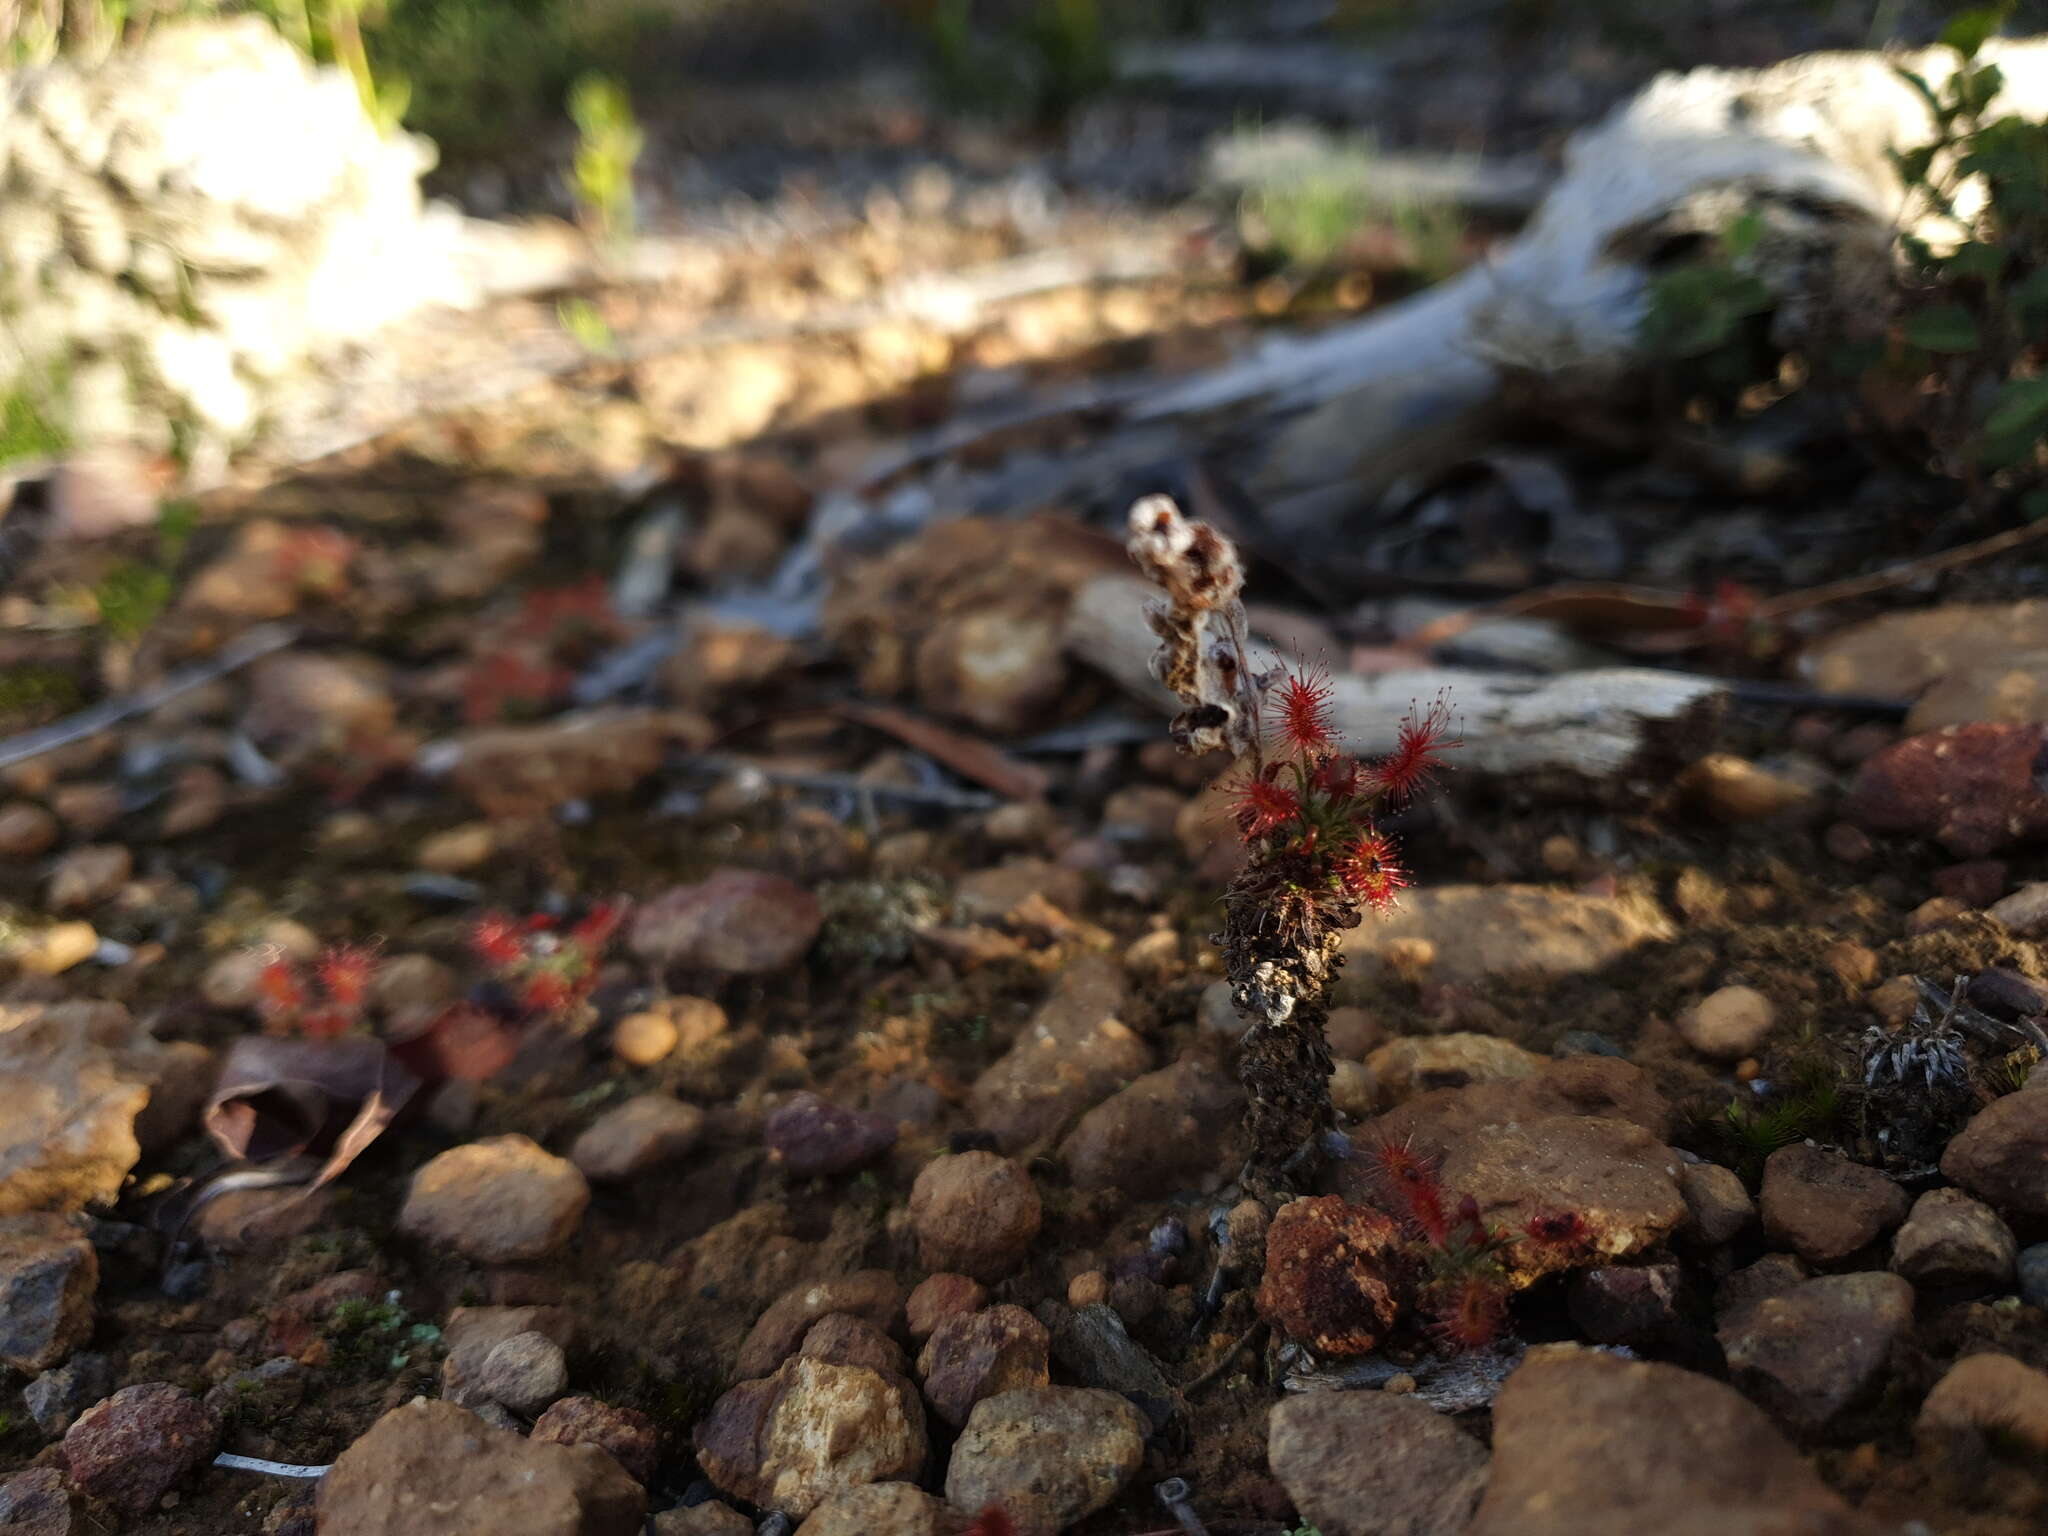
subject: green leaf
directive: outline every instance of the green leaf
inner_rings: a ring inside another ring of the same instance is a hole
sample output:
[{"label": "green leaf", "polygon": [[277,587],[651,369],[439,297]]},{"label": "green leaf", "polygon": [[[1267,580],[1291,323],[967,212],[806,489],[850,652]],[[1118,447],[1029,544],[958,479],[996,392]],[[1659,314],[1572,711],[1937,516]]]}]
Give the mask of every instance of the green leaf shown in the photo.
[{"label": "green leaf", "polygon": [[2048,267],[2043,267],[2030,274],[2011,289],[2010,300],[2024,317],[2038,330],[2048,329]]},{"label": "green leaf", "polygon": [[1938,95],[1924,76],[1909,69],[1898,67],[1895,73],[1913,88],[1933,115],[1944,120],[1945,108]]},{"label": "green leaf", "polygon": [[2022,497],[2019,503],[2020,510],[2027,521],[2036,522],[2048,517],[2048,487],[2034,489]]},{"label": "green leaf", "polygon": [[156,530],[161,561],[168,566],[175,566],[181,558],[199,518],[199,508],[197,502],[187,499],[172,499],[160,505]]},{"label": "green leaf", "polygon": [[2007,381],[1998,394],[1992,409],[1984,421],[1976,455],[1985,466],[1994,470],[2015,468],[2033,462],[2044,439],[2048,437],[2048,377]]},{"label": "green leaf", "polygon": [[1966,241],[1940,261],[1946,271],[1956,276],[1988,281],[2001,275],[2009,258],[2007,252],[1999,246],[1981,241]]},{"label": "green leaf", "polygon": [[1730,260],[1739,261],[1753,254],[1760,242],[1764,227],[1760,213],[1748,209],[1730,222],[1723,234],[1723,243]]},{"label": "green leaf", "polygon": [[2008,381],[1999,391],[1994,405],[1984,424],[1985,433],[2000,436],[2048,430],[2048,377]]},{"label": "green leaf", "polygon": [[1994,473],[2021,468],[2032,463],[2041,440],[2037,431],[2005,434],[1984,434],[1978,441],[1976,457],[1982,468]]},{"label": "green leaf", "polygon": [[1949,22],[1940,35],[1940,43],[1953,49],[1966,59],[1973,58],[1981,48],[2002,26],[2010,9],[2009,2],[1961,12]]},{"label": "green leaf", "polygon": [[1938,147],[1930,144],[1907,151],[1890,150],[1890,157],[1902,181],[1908,186],[1916,186],[1925,182]]},{"label": "green leaf", "polygon": [[111,636],[123,642],[135,640],[156,620],[172,594],[172,577],[167,571],[135,561],[125,561],[110,569],[93,592],[102,624]]},{"label": "green leaf", "polygon": [[1839,342],[1827,352],[1826,361],[1829,371],[1838,376],[1851,377],[1859,375],[1883,362],[1887,352],[1886,344],[1880,338]]},{"label": "green leaf", "polygon": [[1756,278],[1718,266],[1692,266],[1661,274],[1653,283],[1641,333],[1650,350],[1665,357],[1696,357],[1714,352],[1736,340],[1745,320],[1769,310],[1773,302],[1769,289]]},{"label": "green leaf", "polygon": [[1982,343],[1976,319],[1962,305],[1950,303],[1934,305],[1910,315],[1904,327],[1904,338],[1910,344],[1930,352],[1955,354],[1975,351]]},{"label": "green leaf", "polygon": [[2004,80],[2002,72],[1994,65],[1986,65],[1959,73],[1953,91],[1964,111],[1973,116],[1985,111],[2003,88]]}]

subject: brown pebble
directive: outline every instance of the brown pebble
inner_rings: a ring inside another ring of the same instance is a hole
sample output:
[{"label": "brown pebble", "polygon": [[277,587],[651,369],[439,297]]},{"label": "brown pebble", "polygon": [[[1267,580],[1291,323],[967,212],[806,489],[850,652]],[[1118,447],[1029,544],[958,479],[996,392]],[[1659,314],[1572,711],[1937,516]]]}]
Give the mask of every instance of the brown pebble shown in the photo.
[{"label": "brown pebble", "polygon": [[1920,996],[1917,980],[1914,976],[1895,976],[1874,987],[1865,996],[1865,1003],[1884,1023],[1898,1025],[1908,1021],[1919,1004]]},{"label": "brown pebble", "polygon": [[1263,1251],[1270,1219],[1269,1213],[1260,1201],[1245,1198],[1233,1206],[1226,1218],[1226,1232],[1229,1246],[1241,1253],[1250,1254]]},{"label": "brown pebble", "polygon": [[497,850],[498,833],[489,822],[471,822],[433,834],[422,841],[414,854],[417,867],[436,873],[457,874],[474,869],[488,861]]},{"label": "brown pebble", "polygon": [[1836,726],[1823,716],[1809,714],[1799,716],[1792,722],[1789,734],[1790,743],[1797,750],[1815,756],[1827,755],[1836,734]]},{"label": "brown pebble", "polygon": [[1874,845],[1869,835],[1861,829],[1849,823],[1839,822],[1830,825],[1823,834],[1823,845],[1830,856],[1840,862],[1853,865],[1866,862],[1874,853]]},{"label": "brown pebble", "polygon": [[1809,788],[1733,754],[1717,753],[1701,758],[1680,775],[1678,787],[1717,820],[1734,824],[1763,820],[1805,804],[1812,797]]},{"label": "brown pebble", "polygon": [[57,820],[45,809],[31,802],[17,801],[0,807],[0,859],[34,859],[54,846],[60,836]]},{"label": "brown pebble", "polygon": [[1858,764],[1893,743],[1898,737],[1893,727],[1871,722],[1850,728],[1836,737],[1831,745],[1831,755],[1837,763],[1846,766]]},{"label": "brown pebble", "polygon": [[686,1052],[701,1049],[728,1032],[731,1025],[724,1009],[712,999],[690,994],[669,999],[664,1010],[674,1023],[680,1048]]},{"label": "brown pebble", "polygon": [[664,1014],[653,1012],[640,1012],[624,1016],[615,1028],[612,1044],[614,1053],[622,1060],[634,1066],[650,1066],[667,1057],[677,1044],[679,1033],[675,1022]]},{"label": "brown pebble", "polygon": [[99,937],[91,923],[81,920],[55,923],[49,927],[20,936],[6,952],[22,972],[31,975],[52,976],[60,974],[90,958],[99,949]]},{"label": "brown pebble", "polygon": [[1031,1175],[1022,1163],[985,1151],[974,1150],[942,1156],[925,1166],[914,1183],[909,1204],[909,1215],[926,1265],[962,1272],[987,1283],[1002,1279],[1024,1261],[1040,1229],[1043,1205]]},{"label": "brown pebble", "polygon": [[1411,980],[1419,979],[1434,966],[1437,956],[1437,945],[1430,939],[1414,936],[1391,939],[1380,951],[1386,966],[1398,976]]},{"label": "brown pebble", "polygon": [[120,844],[82,846],[72,849],[58,860],[47,882],[46,899],[52,910],[64,912],[95,905],[110,899],[126,884],[132,874],[133,860],[130,849]]},{"label": "brown pebble", "polygon": [[1325,1024],[1325,1035],[1332,1053],[1336,1057],[1362,1061],[1370,1052],[1386,1041],[1385,1025],[1365,1008],[1346,1006],[1332,1009]]},{"label": "brown pebble", "polygon": [[1878,977],[1879,959],[1875,952],[1861,944],[1843,939],[1830,945],[1821,955],[1822,965],[1832,973],[1847,991],[1859,991],[1874,984]]},{"label": "brown pebble", "polygon": [[2006,892],[2009,881],[2009,867],[2003,859],[1978,859],[1955,864],[1936,871],[1931,879],[1937,893],[1955,900],[1972,909],[1986,908],[1998,901]]},{"label": "brown pebble", "polygon": [[980,1283],[960,1273],[939,1272],[929,1276],[914,1288],[905,1304],[906,1324],[913,1340],[921,1341],[930,1335],[943,1319],[957,1313],[978,1311],[986,1302],[988,1292]]},{"label": "brown pebble", "polygon": [[1067,1293],[1068,1304],[1074,1308],[1107,1303],[1110,1295],[1110,1283],[1107,1276],[1098,1270],[1090,1270],[1075,1276],[1069,1283]]},{"label": "brown pebble", "polygon": [[74,836],[93,837],[119,820],[123,812],[123,796],[119,785],[111,782],[92,781],[60,785],[51,795],[50,803],[57,817]]},{"label": "brown pebble", "polygon": [[1949,896],[1935,896],[1923,902],[1905,919],[1905,932],[1910,936],[1916,936],[1951,926],[1971,910],[1965,903]]}]

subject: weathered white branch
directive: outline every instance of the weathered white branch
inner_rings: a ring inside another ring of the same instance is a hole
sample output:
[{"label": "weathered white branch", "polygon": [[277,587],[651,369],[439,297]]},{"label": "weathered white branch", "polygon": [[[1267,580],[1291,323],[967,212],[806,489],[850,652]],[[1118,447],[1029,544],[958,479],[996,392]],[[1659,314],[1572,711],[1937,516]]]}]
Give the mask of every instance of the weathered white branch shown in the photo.
[{"label": "weathered white branch", "polygon": [[[1605,668],[1540,678],[1449,667],[1419,666],[1370,676],[1339,673],[1330,679],[1333,722],[1350,747],[1366,755],[1391,751],[1411,705],[1445,694],[1453,704],[1463,745],[1458,755],[1460,768],[1490,774],[1561,772],[1597,782],[1624,770],[1643,755],[1655,727],[1670,724],[1722,693],[1715,679],[1643,668]],[[1164,714],[1179,706],[1152,676],[1149,663],[1158,643],[1143,614],[1151,588],[1132,578],[1104,577],[1082,589],[1071,607],[1066,634],[1067,650]]]},{"label": "weathered white branch", "polygon": [[[1903,64],[1939,83],[1952,69],[1952,54],[1933,50],[1895,58],[1872,52],[1809,55],[1761,70],[1700,70],[1662,77],[1570,145],[1565,172],[1523,232],[1484,265],[1422,295],[1311,339],[1274,342],[1218,370],[1163,388],[1137,410],[1141,419],[1262,408],[1303,414],[1271,439],[1248,483],[1278,527],[1303,527],[1365,500],[1404,471],[1453,458],[1478,437],[1510,370],[1600,384],[1638,361],[1636,340],[1660,258],[1689,235],[1714,236],[1742,211],[1761,213],[1765,227],[1755,270],[1778,297],[1778,322],[1789,339],[1837,318],[1882,315],[1899,227],[1939,239],[1946,227],[1907,197],[1888,152],[1928,142],[1933,128],[1924,101],[1896,72]],[[2048,113],[2048,40],[1993,42],[1985,51],[2006,82],[1994,109],[2038,117]]]}]

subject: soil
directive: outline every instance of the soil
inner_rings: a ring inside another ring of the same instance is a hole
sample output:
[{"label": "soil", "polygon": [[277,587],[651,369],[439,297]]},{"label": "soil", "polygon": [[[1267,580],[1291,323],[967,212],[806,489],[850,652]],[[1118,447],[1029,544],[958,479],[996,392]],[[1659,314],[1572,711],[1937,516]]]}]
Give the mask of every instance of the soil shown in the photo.
[{"label": "soil", "polygon": [[[300,649],[374,657],[396,717],[376,738],[313,748],[275,783],[232,781],[228,811],[196,832],[160,835],[175,768],[139,759],[151,741],[218,762],[243,717],[248,674],[61,752],[1,770],[8,798],[60,805],[63,785],[116,785],[122,810],[58,846],[119,842],[135,851],[135,880],[83,915],[130,954],[47,978],[0,973],[0,1001],[118,998],[158,1037],[222,1048],[263,1026],[256,1012],[202,1000],[207,970],[285,917],[319,941],[437,957],[493,1004],[469,940],[482,912],[579,914],[595,902],[645,901],[725,866],[776,871],[825,900],[826,926],[802,962],[751,977],[649,965],[615,944],[577,1006],[520,1017],[517,1056],[480,1084],[440,1088],[346,1169],[312,1232],[211,1253],[197,1295],[165,1295],[166,1211],[223,1163],[198,1126],[137,1169],[109,1230],[94,1338],[123,1383],[170,1380],[197,1392],[280,1352],[315,1368],[317,1386],[288,1414],[237,1408],[224,1448],[310,1466],[331,1462],[383,1412],[439,1385],[438,1329],[459,1305],[561,1303],[577,1317],[574,1388],[648,1413],[663,1436],[650,1499],[665,1508],[700,1487],[689,1439],[759,1313],[796,1280],[880,1267],[909,1287],[924,1275],[904,1216],[912,1180],[933,1155],[984,1141],[966,1097],[1079,954],[1122,956],[1159,929],[1180,937],[1165,964],[1134,961],[1127,1023],[1160,1063],[1231,1053],[1200,1021],[1222,886],[1210,849],[1104,829],[1110,796],[1149,785],[1185,803],[1211,776],[1126,727],[1028,759],[1050,776],[1042,810],[1004,806],[902,742],[845,714],[862,657],[757,636],[758,662],[716,679],[704,642],[628,698],[685,715],[651,769],[495,826],[494,851],[437,882],[420,878],[421,845],[484,818],[456,778],[413,769],[404,739],[461,739],[463,686],[549,594],[614,577],[633,529],[672,502],[700,529],[723,507],[728,544],[690,546],[672,604],[727,624],[748,610],[716,603],[776,566],[803,532],[767,495],[718,490],[740,470],[809,495],[875,448],[950,419],[996,369],[1015,368],[1026,395],[1105,375],[1177,373],[1224,354],[1275,315],[1227,266],[1028,302],[943,345],[884,332],[774,342],[748,356],[780,381],[765,421],[712,446],[677,411],[714,393],[733,357],[716,350],[635,368],[605,362],[491,407],[423,421],[303,472],[207,497],[174,566],[182,592],[257,518],[342,531],[356,551],[340,584],[291,594]],[[1740,1075],[1788,1081],[1817,1061],[1846,1082],[1877,1014],[1828,958],[1847,942],[1874,952],[1872,975],[1950,981],[1996,963],[2048,979],[2048,952],[1973,911],[1929,933],[1906,929],[1954,859],[1933,845],[1886,839],[1845,862],[1832,813],[1855,755],[1897,735],[1897,712],[1808,698],[1734,705],[1699,742],[1820,785],[1813,812],[1731,825],[1658,784],[1531,786],[1457,773],[1399,827],[1419,884],[1514,882],[1648,898],[1676,930],[1591,974],[1451,982],[1353,965],[1334,1001],[1363,1008],[1391,1036],[1477,1030],[1557,1053],[1589,1034],[1644,1069],[1682,1114],[1678,1145],[1746,1173],[1722,1112],[1745,1088],[1686,1047],[1672,1021],[1717,986],[1754,986],[1779,1010],[1771,1046]],[[1046,1147],[1028,1162],[1045,1205],[1044,1237],[990,1298],[1030,1308],[1137,1254],[1170,1218],[1190,1234],[1131,1323],[1175,1382],[1200,1382],[1120,1499],[1073,1529],[1120,1536],[1161,1527],[1152,1485],[1184,1477],[1214,1531],[1280,1532],[1292,1510],[1265,1464],[1266,1417],[1284,1370],[1271,1343],[1230,1356],[1255,1319],[1244,1291],[1204,1317],[1212,1208],[1239,1170],[1220,1155],[1190,1190],[1159,1200],[1077,1189]],[[1616,578],[1663,586],[1710,569],[1771,591],[1773,551],[1799,550],[1803,583],[1912,558],[1959,526],[1866,464],[1840,475],[1824,442],[1804,508],[1738,499],[1704,476],[1662,502],[1643,488],[1644,455],[1572,444],[1553,455],[1626,553]],[[410,1176],[446,1146],[516,1131],[561,1152],[600,1111],[647,1091],[675,1091],[706,1111],[704,1142],[683,1163],[597,1190],[574,1245],[545,1263],[485,1268],[396,1234]],[[2036,1309],[1976,1301],[1924,1306],[1894,1379],[1844,1442],[1814,1448],[1824,1477],[1867,1510],[1965,1536],[2040,1529],[2048,1474],[2011,1456],[1958,1467],[1915,1447],[1911,1420],[1924,1391],[1957,1356],[1987,1347],[2048,1368],[2048,1330]],[[45,543],[7,598],[14,675],[62,682],[0,703],[0,726],[24,730],[210,652],[241,623],[173,602],[132,639],[83,620],[77,594],[164,556],[157,529],[85,547]],[[883,250],[859,230],[757,252],[727,298],[757,311],[829,281],[836,264],[947,269],[1028,247],[1013,227],[965,234],[939,218],[906,224]],[[447,507],[478,484],[523,486],[544,498],[537,535],[473,597],[435,597],[410,575],[445,555]],[[765,1115],[800,1089],[897,1119],[899,1142],[865,1172],[797,1180],[762,1145]],[[1351,642],[1373,638],[1356,604],[1388,590],[1469,593],[1504,548],[1543,575],[1543,529],[1489,522],[1484,477],[1465,489],[1471,529],[1318,615]],[[1082,897],[973,951],[938,911],[967,877],[1023,856],[1080,870]],[[298,1529],[307,1488],[217,1468],[190,1480],[173,1506],[121,1526],[131,1536]],[[618,1019],[674,995],[711,996],[731,1020],[732,1053],[719,1064],[630,1066],[609,1045]],[[0,863],[0,917],[16,932],[50,921],[44,856]],[[308,1319],[291,1301],[329,1277],[363,1271],[386,1302]],[[969,470],[1087,441],[1087,419],[976,446]],[[1913,597],[2014,596],[2039,578],[2023,558]],[[556,644],[551,663],[580,676],[657,620]],[[54,1454],[25,1416],[0,1411],[0,1474]],[[1516,1303],[1524,1338],[1570,1337],[1559,1293],[1540,1287]],[[1740,520],[1760,544],[1724,559],[1672,547]],[[1101,683],[1075,677],[1042,726],[1095,719]],[[621,336],[661,310],[662,295],[599,295]],[[559,679],[483,721],[570,713]],[[2048,853],[2024,847],[2006,857],[2000,891],[2048,876]],[[1317,324],[1335,285],[1303,285],[1276,323]],[[1706,651],[1684,664],[1753,680],[1778,664]],[[1299,599],[1285,572],[1316,552],[1254,567],[1253,588]],[[1110,526],[1121,488],[1103,487],[1099,504],[1055,509]],[[1715,1260],[1725,1270],[1763,1251],[1755,1233]],[[1833,1130],[1852,1145],[1869,1131],[1851,1112]],[[1828,611],[1833,625],[1897,599]],[[651,492],[623,471],[655,466]]]}]

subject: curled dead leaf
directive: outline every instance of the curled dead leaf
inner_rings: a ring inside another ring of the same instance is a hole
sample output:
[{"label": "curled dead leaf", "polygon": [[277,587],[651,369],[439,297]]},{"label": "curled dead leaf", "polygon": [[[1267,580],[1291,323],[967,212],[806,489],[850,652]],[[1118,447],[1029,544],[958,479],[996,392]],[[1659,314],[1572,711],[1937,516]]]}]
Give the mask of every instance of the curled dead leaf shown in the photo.
[{"label": "curled dead leaf", "polygon": [[396,1058],[383,1041],[365,1037],[318,1040],[246,1035],[229,1048],[202,1118],[209,1136],[231,1159],[265,1162],[311,1154],[325,1158],[308,1189],[317,1189],[339,1176],[391,1123],[422,1086],[422,1079]]}]

